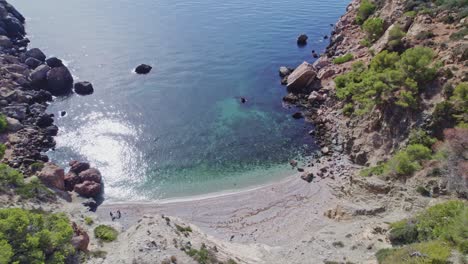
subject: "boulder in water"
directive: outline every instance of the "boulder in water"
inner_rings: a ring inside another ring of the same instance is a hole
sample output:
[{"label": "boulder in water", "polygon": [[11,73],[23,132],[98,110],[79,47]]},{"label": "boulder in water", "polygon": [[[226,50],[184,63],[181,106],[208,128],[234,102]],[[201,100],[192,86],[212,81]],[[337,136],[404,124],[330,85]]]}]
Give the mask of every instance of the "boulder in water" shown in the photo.
[{"label": "boulder in water", "polygon": [[85,81],[83,82],[79,82],[75,83],[74,88],[75,93],[79,94],[80,95],[88,95],[93,93],[94,91],[93,85],[89,82]]},{"label": "boulder in water", "polygon": [[288,67],[282,66],[281,66],[279,70],[279,73],[280,77],[285,77],[289,75],[292,71]]},{"label": "boulder in water", "polygon": [[26,59],[25,64],[31,69],[36,69],[38,66],[42,64],[42,62],[41,61],[36,59],[32,57],[30,57]]},{"label": "boulder in water", "polygon": [[315,79],[317,75],[315,68],[310,64],[304,61],[300,66],[295,69],[288,77],[287,84],[287,88],[288,92],[297,94],[298,93],[306,93],[309,87]]},{"label": "boulder in water", "polygon": [[[33,85],[40,85],[44,84],[47,80],[47,75],[51,68],[49,66],[45,65],[40,65],[37,67],[31,72],[30,77],[31,80]],[[36,60],[38,59],[33,59]]]},{"label": "boulder in water", "polygon": [[135,72],[138,74],[146,74],[150,72],[152,68],[152,67],[146,64],[142,64],[140,65],[135,68]]},{"label": "boulder in water", "polygon": [[299,46],[303,46],[307,44],[308,36],[304,34],[302,34],[298,37],[297,42],[297,43]]},{"label": "boulder in water", "polygon": [[84,181],[83,183],[77,184],[74,187],[74,191],[80,195],[87,198],[94,198],[98,196],[101,192],[102,188],[102,185],[93,181]]}]

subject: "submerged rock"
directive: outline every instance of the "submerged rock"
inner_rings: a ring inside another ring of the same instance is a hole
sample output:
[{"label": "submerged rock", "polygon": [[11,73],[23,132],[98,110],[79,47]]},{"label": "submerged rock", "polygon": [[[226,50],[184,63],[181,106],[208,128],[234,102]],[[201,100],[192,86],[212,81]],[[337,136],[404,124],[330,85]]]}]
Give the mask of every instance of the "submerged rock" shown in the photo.
[{"label": "submerged rock", "polygon": [[302,34],[298,37],[297,42],[297,43],[299,46],[303,46],[307,44],[308,36],[304,34]]},{"label": "submerged rock", "polygon": [[79,94],[80,95],[88,95],[93,93],[94,91],[93,85],[89,82],[85,81],[83,82],[79,82],[75,83],[74,88],[75,93]]},{"label": "submerged rock", "polygon": [[138,74],[146,74],[150,72],[152,68],[152,67],[146,64],[142,64],[140,65],[135,68],[135,72]]},{"label": "submerged rock", "polygon": [[291,116],[295,119],[299,119],[303,118],[303,114],[301,112],[297,112],[295,113]]}]

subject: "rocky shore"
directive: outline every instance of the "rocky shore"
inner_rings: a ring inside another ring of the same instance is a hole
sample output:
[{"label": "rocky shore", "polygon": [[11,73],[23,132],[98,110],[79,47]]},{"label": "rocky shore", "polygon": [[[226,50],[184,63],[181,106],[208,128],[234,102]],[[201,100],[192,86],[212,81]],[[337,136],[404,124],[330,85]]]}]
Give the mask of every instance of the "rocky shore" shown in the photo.
[{"label": "rocky shore", "polygon": [[[353,118],[344,114],[344,102],[337,99],[334,78],[353,69],[351,64],[357,60],[367,63],[388,44],[388,32],[372,45],[364,45],[360,42],[366,35],[355,21],[361,1],[353,0],[333,29],[328,47],[321,57],[313,63],[305,62],[294,69],[285,66],[280,69],[281,82],[286,86],[287,95],[283,99],[285,103],[297,105],[301,112],[294,114],[293,118],[303,118],[315,124],[315,130],[310,132],[320,146],[320,156],[305,164],[291,160],[292,171],[299,171],[281,181],[239,192],[179,200],[138,203],[103,203],[95,213],[81,205],[82,201],[95,211],[98,202],[85,198],[98,198],[102,190],[102,177],[99,171],[86,162],[70,161],[68,172],[49,161],[44,152],[55,146],[54,137],[59,130],[53,123],[54,115],[47,112],[47,104],[56,97],[72,93],[73,79],[67,67],[57,58],[48,58],[38,49],[27,49],[23,16],[4,0],[0,0],[0,72],[2,76],[0,92],[1,111],[7,118],[9,131],[2,140],[7,147],[3,161],[31,178],[34,174],[45,184],[70,203],[62,200],[49,204],[22,204],[27,209],[42,209],[66,213],[74,223],[72,245],[86,254],[86,263],[373,263],[377,263],[376,254],[379,250],[392,248],[392,242],[389,238],[391,223],[414,215],[429,206],[454,198],[457,193],[452,193],[446,179],[432,176],[440,161],[427,160],[413,176],[398,180],[381,177],[363,177],[358,174],[365,167],[386,160],[408,141],[408,133],[413,127],[430,122],[426,117],[443,98],[439,95],[423,100],[424,111],[411,115],[410,111],[401,111],[375,108],[367,117]],[[460,29],[460,25],[447,26],[422,14],[409,19],[402,15],[402,3],[394,0],[384,2],[377,14],[385,20],[387,32],[397,25],[405,26],[408,33],[403,41],[409,46],[422,43],[416,36],[423,28],[431,28],[437,35],[436,42],[448,43],[446,48],[434,45],[438,58],[447,65],[463,69],[453,74],[455,80],[462,80],[465,67],[462,59],[449,53],[460,45],[466,44],[464,39],[449,44],[449,35]],[[118,232],[116,240],[104,243],[95,236],[87,235],[103,224],[114,228]],[[438,144],[465,146],[466,134],[453,129],[447,132],[451,141]],[[88,82],[75,85],[75,93],[90,94],[94,88]],[[351,61],[337,64],[334,59],[352,53]],[[444,75],[438,75],[437,92],[444,83]],[[297,44],[307,46],[307,36],[301,36]],[[459,167],[466,166],[466,156]]]},{"label": "rocky shore", "polygon": [[[55,114],[47,112],[47,105],[57,96],[67,96],[73,92],[74,81],[69,69],[56,57],[47,57],[39,48],[28,49],[29,40],[26,36],[24,25],[25,19],[14,7],[5,1],[0,1],[0,67],[1,77],[0,100],[0,112],[6,117],[8,133],[2,141],[7,147],[2,162],[20,171],[26,176],[37,175],[47,186],[52,188],[65,197],[69,196],[65,191],[73,191],[86,198],[98,198],[102,191],[102,181],[100,172],[92,167],[87,163],[75,161],[70,162],[70,171],[65,175],[63,168],[49,162],[46,152],[55,147],[54,137],[58,132],[58,128],[54,123]],[[75,86],[75,92],[79,94],[90,94],[94,90],[90,82],[77,82]]]}]

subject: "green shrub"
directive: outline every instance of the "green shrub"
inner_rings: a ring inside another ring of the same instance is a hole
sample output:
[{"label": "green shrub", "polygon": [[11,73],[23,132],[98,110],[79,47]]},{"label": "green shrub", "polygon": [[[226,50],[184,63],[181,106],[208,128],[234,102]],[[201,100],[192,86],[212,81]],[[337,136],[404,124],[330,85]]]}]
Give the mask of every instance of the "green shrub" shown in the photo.
[{"label": "green shrub", "polygon": [[432,38],[435,36],[433,32],[429,31],[423,31],[419,32],[416,36],[416,39],[420,40],[424,40]]},{"label": "green shrub", "polygon": [[[404,264],[438,264],[447,263],[448,259],[451,255],[451,251],[449,246],[445,243],[438,241],[429,241],[431,242],[418,243],[403,247],[394,249],[383,249],[379,250],[376,254],[377,259],[379,264],[397,264],[395,263]],[[420,253],[416,256],[415,253]]]},{"label": "green shrub", "polygon": [[343,110],[343,114],[346,116],[351,116],[354,111],[354,107],[352,103],[348,103],[344,105]]},{"label": "green shrub", "polygon": [[365,21],[363,25],[363,29],[366,33],[368,38],[371,42],[374,42],[380,38],[384,32],[384,20],[380,18],[370,18]]},{"label": "green shrub", "polygon": [[65,263],[65,259],[75,252],[70,242],[73,235],[73,230],[67,217],[63,214],[48,214],[29,211],[15,208],[16,209],[0,209],[0,263]]},{"label": "green shrub", "polygon": [[354,58],[352,54],[349,53],[347,54],[333,59],[333,63],[336,64],[342,64],[350,61]]},{"label": "green shrub", "polygon": [[366,38],[364,39],[359,42],[361,46],[365,47],[369,47],[371,46],[371,42]]},{"label": "green shrub", "polygon": [[391,229],[389,235],[389,240],[391,241],[392,245],[402,245],[414,243],[418,241],[418,233],[417,229],[416,224],[412,222],[407,220],[403,220],[403,221],[396,222],[391,224]]},{"label": "green shrub", "polygon": [[187,253],[187,254],[200,264],[207,264],[212,263],[210,260],[210,259],[215,258],[208,250],[205,245],[206,244],[202,244],[201,248],[198,250],[192,248],[185,252]]},{"label": "green shrub", "polygon": [[4,155],[6,150],[6,146],[5,145],[0,143],[0,159],[2,159]]},{"label": "green shrub", "polygon": [[385,164],[381,164],[373,167],[366,168],[360,171],[360,175],[364,177],[368,177],[374,175],[381,175],[385,173],[385,168],[386,168]]},{"label": "green shrub", "polygon": [[453,40],[460,40],[464,39],[465,36],[468,35],[468,28],[466,25],[465,27],[454,33],[450,35],[450,39]]},{"label": "green shrub", "polygon": [[427,147],[423,145],[419,144],[412,144],[407,147],[406,150],[411,161],[420,161],[427,160],[431,158],[432,151]]},{"label": "green shrub", "polygon": [[357,24],[361,25],[362,24],[366,21],[369,16],[373,14],[376,8],[376,6],[368,0],[362,0],[358,10],[358,12],[355,20]]},{"label": "green shrub", "polygon": [[416,193],[417,192],[421,195],[426,197],[430,197],[431,195],[430,191],[426,188],[422,186],[418,186],[416,189]]},{"label": "green shrub", "polygon": [[422,212],[412,219],[404,220],[391,224],[389,240],[395,245],[410,244],[416,242],[421,242],[433,240],[444,240],[464,254],[468,254],[468,207],[463,201],[451,201],[433,206]]},{"label": "green shrub", "polygon": [[190,226],[184,227],[177,224],[175,224],[176,229],[180,232],[183,233],[188,232],[192,232],[192,230]]},{"label": "green shrub", "polygon": [[396,51],[402,49],[403,44],[402,39],[404,36],[405,38],[406,33],[402,31],[400,27],[396,26],[395,26],[390,30],[389,35],[389,40],[387,44],[387,49],[389,49],[391,51]]},{"label": "green shrub", "polygon": [[415,108],[418,106],[416,97],[422,89],[424,83],[435,78],[436,69],[429,66],[433,58],[433,54],[431,50],[423,47],[417,47],[406,50],[400,57],[399,53],[384,51],[378,54],[373,58],[368,69],[362,62],[354,63],[350,72],[340,75],[335,78],[336,90],[336,95],[339,99],[354,103],[354,113],[358,115],[366,114],[376,105],[380,105],[384,104]]},{"label": "green shrub", "polygon": [[417,13],[416,11],[408,11],[404,13],[405,16],[413,18],[416,17]]},{"label": "green shrub", "polygon": [[412,130],[409,135],[408,142],[411,145],[415,144],[419,144],[427,147],[431,147],[433,144],[437,142],[437,139],[430,137],[428,133],[425,131],[421,129],[414,129],[416,130]]},{"label": "green shrub", "polygon": [[88,225],[92,225],[94,222],[94,220],[90,217],[88,216],[84,218],[85,224]]},{"label": "green shrub", "polygon": [[389,162],[387,168],[388,166],[389,171],[394,173],[397,175],[402,176],[411,175],[415,172],[421,168],[419,164],[411,159],[407,152],[403,151],[401,151],[396,154]]},{"label": "green shrub", "polygon": [[0,164],[0,194],[10,193],[11,190],[22,198],[25,199],[30,199],[34,198],[40,200],[48,200],[56,198],[51,191],[43,185],[37,177],[32,177],[28,183],[25,182],[24,177],[21,173],[5,164]]},{"label": "green shrub", "polygon": [[113,228],[113,227],[105,225],[100,225],[94,229],[94,233],[95,237],[105,242],[111,242],[117,239],[118,235],[118,231]]},{"label": "green shrub", "polygon": [[6,130],[8,125],[5,115],[1,114],[0,115],[0,133],[6,132],[4,131]]},{"label": "green shrub", "polygon": [[408,76],[411,76],[416,82],[421,83],[425,83],[434,79],[436,75],[437,69],[436,67],[428,67],[433,62],[434,56],[434,52],[430,48],[424,47],[417,47],[406,50],[401,56],[400,62],[400,66]]},{"label": "green shrub", "polygon": [[44,163],[42,162],[35,162],[30,165],[30,170],[34,173],[38,172],[42,170],[44,166]]}]

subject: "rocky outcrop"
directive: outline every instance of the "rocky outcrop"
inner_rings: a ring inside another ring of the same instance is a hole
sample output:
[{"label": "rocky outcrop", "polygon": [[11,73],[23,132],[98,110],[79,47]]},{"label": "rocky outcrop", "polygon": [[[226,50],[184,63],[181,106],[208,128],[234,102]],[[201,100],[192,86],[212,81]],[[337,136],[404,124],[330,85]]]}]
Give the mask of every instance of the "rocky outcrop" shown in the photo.
[{"label": "rocky outcrop", "polygon": [[64,170],[60,167],[52,163],[46,163],[41,171],[39,172],[38,177],[45,185],[50,187],[59,189],[60,190],[65,190],[64,181]]},{"label": "rocky outcrop", "polygon": [[287,81],[287,88],[288,92],[297,94],[300,93],[306,93],[310,92],[310,88],[312,84],[315,80],[317,73],[314,67],[310,63],[304,62],[299,66],[288,76]]},{"label": "rocky outcrop", "polygon": [[87,198],[95,198],[101,194],[102,190],[102,176],[99,170],[90,167],[90,163],[76,161],[74,160],[69,163],[70,167],[70,171],[66,174],[64,178],[65,188],[68,191],[74,191],[80,195]]},{"label": "rocky outcrop", "polygon": [[101,184],[91,181],[85,181],[81,183],[74,186],[74,191],[80,195],[87,198],[95,198],[101,194],[102,188]]}]

